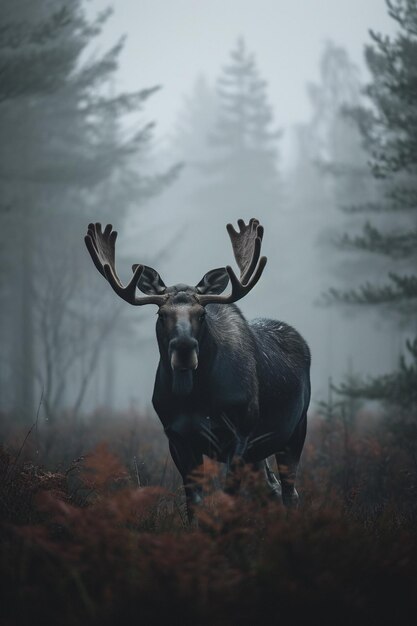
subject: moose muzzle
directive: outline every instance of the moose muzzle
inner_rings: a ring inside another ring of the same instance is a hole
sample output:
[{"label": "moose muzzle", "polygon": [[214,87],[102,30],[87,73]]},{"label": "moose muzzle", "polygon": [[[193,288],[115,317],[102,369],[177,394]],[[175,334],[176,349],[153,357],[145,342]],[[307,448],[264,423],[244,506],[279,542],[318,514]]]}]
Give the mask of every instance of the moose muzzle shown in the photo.
[{"label": "moose muzzle", "polygon": [[179,337],[171,340],[169,344],[169,353],[171,366],[173,370],[195,370],[198,366],[198,344],[197,340],[191,337]]}]

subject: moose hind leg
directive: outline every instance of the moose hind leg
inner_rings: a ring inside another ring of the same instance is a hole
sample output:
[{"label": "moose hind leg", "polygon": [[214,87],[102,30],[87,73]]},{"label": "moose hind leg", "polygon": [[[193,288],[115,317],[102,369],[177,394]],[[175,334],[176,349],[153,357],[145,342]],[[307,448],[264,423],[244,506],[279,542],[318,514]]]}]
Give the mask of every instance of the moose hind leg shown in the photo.
[{"label": "moose hind leg", "polygon": [[295,485],[298,466],[305,440],[307,423],[306,414],[304,414],[285,448],[275,454],[282,488],[282,500],[285,506],[290,507],[297,507],[299,498]]},{"label": "moose hind leg", "polygon": [[267,483],[271,498],[281,501],[282,497],[282,491],[280,482],[277,478],[274,472],[271,468],[268,462],[268,459],[265,459],[263,463],[264,465],[264,470]]}]

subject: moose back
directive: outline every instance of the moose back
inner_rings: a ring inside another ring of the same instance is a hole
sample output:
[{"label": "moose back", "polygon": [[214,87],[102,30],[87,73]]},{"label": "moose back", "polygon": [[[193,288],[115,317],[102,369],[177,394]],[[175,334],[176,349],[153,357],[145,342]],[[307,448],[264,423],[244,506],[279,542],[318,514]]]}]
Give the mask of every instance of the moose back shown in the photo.
[{"label": "moose back", "polygon": [[[229,223],[227,228],[240,274],[239,279],[230,266],[209,271],[195,287],[183,284],[167,287],[154,269],[144,265],[133,265],[133,279],[124,287],[115,270],[115,243],[117,234],[109,224],[103,230],[99,223],[89,225],[85,242],[95,266],[121,298],[134,305],[154,304],[158,306],[156,332],[160,356],[153,396],[153,404],[167,435],[171,454],[184,482],[188,513],[192,516],[192,506],[201,499],[200,487],[193,482],[192,473],[203,461],[203,454],[227,463],[232,473],[239,464],[248,463],[263,471],[272,494],[282,498],[285,505],[295,505],[298,501],[295,480],[306,433],[307,411],[310,399],[310,351],[305,341],[295,329],[285,323],[268,319],[260,319],[248,322],[234,303],[244,297],[258,282],[266,264],[266,257],[260,257],[263,229],[258,220],[252,218],[248,224],[239,219],[237,232]],[[280,481],[270,469],[267,458],[275,453]],[[229,295],[223,294],[230,282],[231,287]],[[137,289],[146,295],[138,296]]]}]

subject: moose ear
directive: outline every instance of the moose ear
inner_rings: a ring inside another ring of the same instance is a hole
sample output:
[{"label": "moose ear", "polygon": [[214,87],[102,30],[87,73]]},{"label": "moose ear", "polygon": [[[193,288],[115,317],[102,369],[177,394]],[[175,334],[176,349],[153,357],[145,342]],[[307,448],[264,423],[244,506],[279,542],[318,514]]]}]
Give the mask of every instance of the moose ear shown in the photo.
[{"label": "moose ear", "polygon": [[[138,281],[137,286],[142,292],[148,295],[157,295],[164,294],[166,290],[166,287],[159,274],[152,268],[147,266],[143,266],[143,271]],[[134,264],[132,266],[132,270],[134,273],[139,264]]]},{"label": "moose ear", "polygon": [[229,276],[225,268],[217,268],[206,273],[200,282],[195,287],[196,291],[200,294],[220,294],[224,291],[228,284],[229,280]]}]

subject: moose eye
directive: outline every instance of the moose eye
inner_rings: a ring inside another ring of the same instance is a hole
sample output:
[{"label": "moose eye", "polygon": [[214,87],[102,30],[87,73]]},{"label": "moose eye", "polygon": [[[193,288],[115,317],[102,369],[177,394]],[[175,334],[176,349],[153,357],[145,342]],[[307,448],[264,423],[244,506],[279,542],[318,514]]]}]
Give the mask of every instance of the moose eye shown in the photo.
[{"label": "moose eye", "polygon": [[164,313],[158,312],[158,318],[163,324],[165,321],[165,317]]},{"label": "moose eye", "polygon": [[200,315],[199,320],[201,322],[203,322],[206,316],[206,313],[204,312]]}]

